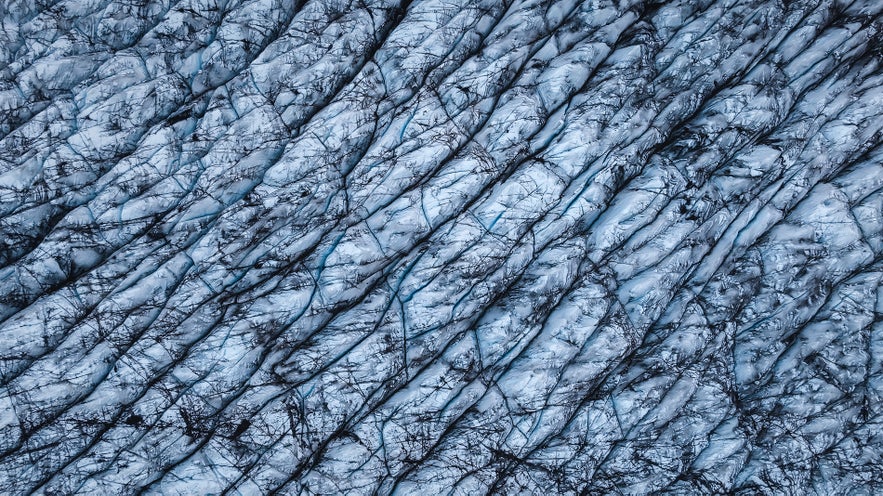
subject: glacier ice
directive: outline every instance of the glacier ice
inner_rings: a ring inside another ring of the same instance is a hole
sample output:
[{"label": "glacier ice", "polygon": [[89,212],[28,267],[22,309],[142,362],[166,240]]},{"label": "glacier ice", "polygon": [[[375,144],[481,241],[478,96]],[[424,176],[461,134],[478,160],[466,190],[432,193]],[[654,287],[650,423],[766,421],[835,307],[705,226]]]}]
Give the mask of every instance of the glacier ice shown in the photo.
[{"label": "glacier ice", "polygon": [[883,3],[877,1],[611,0],[8,0],[0,6],[0,493],[12,494],[871,494],[883,487],[883,38]]}]

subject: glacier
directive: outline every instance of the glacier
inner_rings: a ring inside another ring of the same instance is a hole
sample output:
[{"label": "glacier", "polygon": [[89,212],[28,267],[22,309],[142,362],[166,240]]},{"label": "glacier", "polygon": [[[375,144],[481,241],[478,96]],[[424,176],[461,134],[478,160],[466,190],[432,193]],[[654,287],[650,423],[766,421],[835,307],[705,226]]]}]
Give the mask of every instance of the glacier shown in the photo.
[{"label": "glacier", "polygon": [[2,0],[0,12],[0,494],[357,494],[876,494],[883,489],[883,3],[878,0],[674,0]]}]

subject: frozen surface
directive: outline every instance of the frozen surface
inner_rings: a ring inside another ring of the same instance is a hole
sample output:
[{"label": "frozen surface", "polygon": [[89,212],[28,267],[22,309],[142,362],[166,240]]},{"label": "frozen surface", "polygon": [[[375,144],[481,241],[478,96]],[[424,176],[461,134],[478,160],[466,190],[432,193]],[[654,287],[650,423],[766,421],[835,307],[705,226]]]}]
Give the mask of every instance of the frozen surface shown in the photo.
[{"label": "frozen surface", "polygon": [[528,0],[2,0],[0,4],[0,494],[713,494],[880,494],[883,481],[883,1],[676,0],[672,2]]}]

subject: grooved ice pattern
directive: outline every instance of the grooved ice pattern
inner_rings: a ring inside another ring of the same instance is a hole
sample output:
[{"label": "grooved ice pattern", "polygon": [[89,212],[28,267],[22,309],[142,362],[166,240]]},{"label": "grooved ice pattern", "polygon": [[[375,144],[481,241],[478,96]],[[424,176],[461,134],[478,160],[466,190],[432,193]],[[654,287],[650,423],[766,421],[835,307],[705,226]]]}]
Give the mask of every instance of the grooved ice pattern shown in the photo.
[{"label": "grooved ice pattern", "polygon": [[1,0],[0,5],[0,491],[4,494],[366,494],[875,494],[883,486],[883,1],[405,0]]}]

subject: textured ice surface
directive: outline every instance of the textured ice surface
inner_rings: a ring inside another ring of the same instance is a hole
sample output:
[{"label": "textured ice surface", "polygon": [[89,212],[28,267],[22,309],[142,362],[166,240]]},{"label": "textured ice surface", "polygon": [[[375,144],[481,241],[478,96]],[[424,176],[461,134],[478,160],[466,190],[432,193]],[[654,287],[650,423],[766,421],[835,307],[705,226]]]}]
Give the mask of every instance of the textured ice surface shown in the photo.
[{"label": "textured ice surface", "polygon": [[883,1],[682,0],[670,2],[547,0],[1,0],[0,25],[0,491],[4,494],[708,494],[874,494],[883,488]]}]

